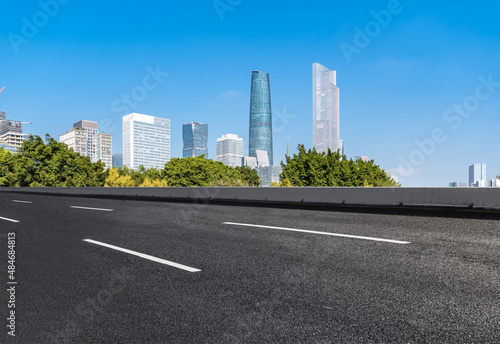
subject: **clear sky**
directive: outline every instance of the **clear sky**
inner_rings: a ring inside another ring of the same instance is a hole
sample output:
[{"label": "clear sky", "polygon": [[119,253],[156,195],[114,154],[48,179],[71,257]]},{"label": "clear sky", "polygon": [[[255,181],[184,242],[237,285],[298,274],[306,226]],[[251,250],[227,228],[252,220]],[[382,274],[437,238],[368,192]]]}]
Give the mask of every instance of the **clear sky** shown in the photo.
[{"label": "clear sky", "polygon": [[473,3],[469,1],[320,1],[304,2],[250,0],[144,1],[139,2],[43,0],[19,3],[3,1],[0,7],[0,87],[7,86],[0,96],[0,107],[12,119],[32,122],[27,131],[42,136],[47,133],[56,138],[82,119],[97,121],[101,128],[113,135],[113,152],[121,151],[121,117],[130,111],[172,119],[172,157],[182,157],[182,124],[192,121],[209,123],[209,158],[215,158],[216,138],[231,132],[243,137],[247,153],[251,70],[270,73],[274,129],[274,161],[284,159],[288,136],[293,153],[299,143],[312,147],[312,63],[318,62],[337,72],[337,84],[340,89],[340,130],[347,156],[367,155],[383,168],[397,174],[403,186],[447,186],[450,181],[468,181],[468,165],[477,162],[487,163],[488,180],[500,173],[500,19],[500,2],[491,0]]}]

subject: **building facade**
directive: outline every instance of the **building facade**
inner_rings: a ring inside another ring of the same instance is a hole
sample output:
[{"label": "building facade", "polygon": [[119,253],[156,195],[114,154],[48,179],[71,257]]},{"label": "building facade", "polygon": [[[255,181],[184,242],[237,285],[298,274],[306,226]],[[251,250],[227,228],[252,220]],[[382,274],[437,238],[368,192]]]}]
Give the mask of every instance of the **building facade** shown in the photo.
[{"label": "building facade", "polygon": [[202,155],[206,158],[208,158],[208,150],[207,146],[208,140],[208,124],[194,122],[183,125],[183,157],[196,157]]},{"label": "building facade", "polygon": [[132,113],[123,117],[123,165],[130,168],[135,169],[142,165],[146,168],[164,168],[165,163],[170,162],[171,153],[170,151],[171,147],[170,120],[168,119],[134,113]]},{"label": "building facade", "polygon": [[340,136],[339,107],[339,89],[336,84],[336,72],[329,69],[318,63],[313,63],[313,144],[318,152],[327,152],[329,148],[333,151],[340,149],[343,154],[343,140],[341,143]]},{"label": "building facade", "polygon": [[82,120],[73,124],[73,129],[82,130],[86,131],[86,142],[87,146],[86,151],[86,156],[90,157],[92,162],[97,162],[99,159],[97,148],[98,142],[98,123],[92,121]]},{"label": "building facade", "polygon": [[252,71],[251,92],[250,116],[249,135],[249,157],[257,157],[256,152],[257,150],[266,151],[268,155],[270,165],[273,165],[273,148],[272,125],[271,96],[269,74],[258,71]]},{"label": "building facade", "polygon": [[23,122],[11,120],[7,119],[5,111],[0,111],[0,144],[4,145],[8,150],[13,151],[17,151],[17,149],[21,147],[23,141],[27,139],[28,134],[23,134]]},{"label": "building facade", "polygon": [[88,135],[87,130],[83,129],[74,128],[69,131],[59,136],[59,142],[66,144],[70,148],[71,148],[76,152],[83,156],[88,156],[88,144],[87,139]]},{"label": "building facade", "polygon": [[280,182],[280,177],[279,177],[282,171],[282,167],[280,166],[266,166],[262,167],[257,167],[255,168],[258,174],[261,179],[261,183],[260,186],[265,187],[270,187],[272,182]]},{"label": "building facade", "polygon": [[105,133],[99,133],[98,135],[96,151],[97,159],[104,163],[106,169],[112,168],[112,135]]},{"label": "building facade", "polygon": [[469,186],[475,186],[472,184],[474,184],[481,187],[482,186],[486,186],[487,181],[486,174],[486,164],[484,163],[476,163],[474,164],[469,166]]},{"label": "building facade", "polygon": [[217,139],[217,145],[216,160],[222,162],[226,165],[235,167],[242,165],[243,151],[244,150],[243,143],[243,139],[233,134],[227,134]]},{"label": "building facade", "polygon": [[112,167],[116,168],[120,168],[123,167],[123,155],[119,153],[117,153],[112,156]]},{"label": "building facade", "polygon": [[456,182],[450,182],[449,185],[449,187],[467,187],[467,184],[466,183]]}]

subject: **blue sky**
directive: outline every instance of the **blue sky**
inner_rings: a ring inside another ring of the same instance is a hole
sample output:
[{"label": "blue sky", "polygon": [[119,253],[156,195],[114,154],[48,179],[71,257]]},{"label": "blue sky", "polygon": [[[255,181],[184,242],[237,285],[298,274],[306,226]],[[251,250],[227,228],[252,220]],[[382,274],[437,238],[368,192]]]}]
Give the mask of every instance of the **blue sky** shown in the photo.
[{"label": "blue sky", "polygon": [[[447,186],[450,181],[467,182],[469,165],[476,162],[487,163],[488,180],[500,173],[499,145],[500,111],[500,4],[496,1],[471,2],[467,1],[325,1],[303,2],[247,0],[139,2],[44,0],[20,4],[4,1],[0,6],[0,87],[7,86],[0,98],[0,107],[12,119],[32,122],[27,131],[42,136],[46,133],[57,138],[80,119],[98,121],[101,128],[113,134],[113,152],[121,150],[121,117],[126,110],[172,119],[172,157],[180,157],[182,149],[182,123],[197,121],[209,124],[209,157],[215,158],[216,138],[231,132],[243,138],[248,151],[248,126],[251,71],[256,69],[270,73],[274,127],[274,161],[284,159],[288,136],[294,152],[298,143],[312,147],[312,63],[318,62],[336,71],[340,97],[341,136],[348,156],[365,155],[398,176],[403,186]],[[161,73],[148,80],[146,93],[141,93],[144,79],[153,69]],[[123,95],[139,100],[127,105],[122,100]]]}]

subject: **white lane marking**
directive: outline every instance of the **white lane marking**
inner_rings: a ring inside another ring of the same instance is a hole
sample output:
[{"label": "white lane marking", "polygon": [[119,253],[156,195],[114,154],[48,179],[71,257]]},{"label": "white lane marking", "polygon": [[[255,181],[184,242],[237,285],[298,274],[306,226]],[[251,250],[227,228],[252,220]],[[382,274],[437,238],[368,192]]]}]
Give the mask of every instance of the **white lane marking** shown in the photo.
[{"label": "white lane marking", "polygon": [[325,232],[297,229],[283,227],[267,226],[261,225],[247,224],[227,222],[223,222],[223,224],[241,226],[264,228],[276,229],[289,231],[300,232],[315,234],[326,235],[331,236],[351,238],[358,239],[376,241],[393,243],[400,244],[410,244],[410,242],[395,240],[378,238],[361,236]]},{"label": "white lane marking", "polygon": [[201,270],[180,264],[170,261],[155,257],[145,254],[126,249],[116,246],[104,243],[89,239],[84,239],[83,241],[91,243],[102,246],[119,251],[123,252],[140,257],[146,259],[174,267],[187,271],[192,272],[200,272]]},{"label": "white lane marking", "polygon": [[89,210],[103,211],[107,211],[110,212],[115,210],[112,209],[95,208],[86,207],[76,206],[70,206],[70,208],[80,209]]},{"label": "white lane marking", "polygon": [[13,200],[13,202],[17,203],[21,203],[32,204],[32,202],[28,201],[17,200]]},{"label": "white lane marking", "polygon": [[0,220],[3,220],[16,223],[19,223],[20,221],[15,220],[7,218],[1,217],[0,216]]}]

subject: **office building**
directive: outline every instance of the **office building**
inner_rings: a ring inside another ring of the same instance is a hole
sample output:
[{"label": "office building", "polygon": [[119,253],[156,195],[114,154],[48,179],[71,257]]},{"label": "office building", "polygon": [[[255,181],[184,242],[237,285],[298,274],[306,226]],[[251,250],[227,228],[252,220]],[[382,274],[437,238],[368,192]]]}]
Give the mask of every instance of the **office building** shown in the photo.
[{"label": "office building", "polygon": [[467,187],[467,184],[466,183],[454,182],[450,182],[449,185],[449,187]]},{"label": "office building", "polygon": [[500,187],[500,180],[497,175],[497,178],[495,179],[491,179],[489,182],[489,187]]},{"label": "office building", "polygon": [[253,169],[256,167],[257,167],[257,158],[253,157],[244,156],[242,159],[241,165],[244,166],[249,167]]},{"label": "office building", "polygon": [[339,89],[336,84],[336,72],[329,69],[318,63],[313,63],[313,145],[318,152],[327,152],[329,148],[333,151],[340,149],[343,155],[343,142],[340,138],[339,107]]},{"label": "office building", "polygon": [[243,139],[233,134],[227,134],[217,139],[217,145],[216,160],[220,161],[229,166],[241,166],[242,162],[243,155]]},{"label": "office building", "polygon": [[360,160],[366,162],[370,161],[368,160],[370,159],[366,156],[355,156],[355,161]]},{"label": "office building", "polygon": [[282,167],[280,166],[264,166],[260,167],[255,168],[258,174],[261,179],[261,184],[259,184],[263,187],[270,187],[272,182],[280,182],[280,177],[279,177],[282,171]]},{"label": "office building", "polygon": [[473,186],[473,184],[480,187],[481,186],[486,186],[487,179],[486,178],[486,164],[484,163],[476,163],[474,164],[469,166],[469,186]]},{"label": "office building", "polygon": [[23,141],[27,139],[28,135],[23,133],[23,122],[11,120],[7,119],[5,111],[0,111],[0,144],[2,144],[11,151],[17,151],[18,148],[21,147]]},{"label": "office building", "polygon": [[81,155],[89,157],[92,163],[99,161],[99,160],[105,164],[105,169],[112,168],[112,135],[105,133],[98,133],[98,123],[92,121],[82,120],[73,124],[73,129],[59,136],[59,142],[66,144],[70,148]]},{"label": "office building", "polygon": [[18,151],[19,147],[14,146],[10,145],[0,142],[0,149],[3,149],[12,153],[16,153]]},{"label": "office building", "polygon": [[92,121],[82,120],[73,124],[73,128],[82,131],[86,131],[86,141],[87,147],[86,152],[86,156],[90,157],[91,162],[97,162],[99,159],[97,150],[98,132],[98,123]]},{"label": "office building", "polygon": [[267,152],[266,151],[256,150],[257,160],[257,166],[262,167],[270,166],[270,165]]},{"label": "office building", "polygon": [[142,165],[146,168],[164,168],[164,165],[169,161],[171,156],[170,148],[171,146],[170,121],[169,119],[134,113],[132,113],[123,117],[123,165],[132,169],[136,169]]},{"label": "office building", "polygon": [[119,168],[123,167],[123,155],[119,153],[117,153],[112,156],[112,166],[115,168]]},{"label": "office building", "polygon": [[208,150],[207,146],[208,136],[208,124],[194,122],[183,125],[183,157],[196,157],[202,155],[206,158],[208,158]]},{"label": "office building", "polygon": [[257,154],[256,151],[259,150],[267,152],[270,165],[273,165],[273,149],[272,126],[271,98],[270,87],[269,73],[262,73],[258,71],[252,71],[251,92],[250,116],[249,135],[249,156],[257,158]]},{"label": "office building", "polygon": [[105,169],[112,168],[112,135],[105,133],[99,133],[97,139],[97,145],[96,150],[97,160],[99,160],[105,164]]}]

